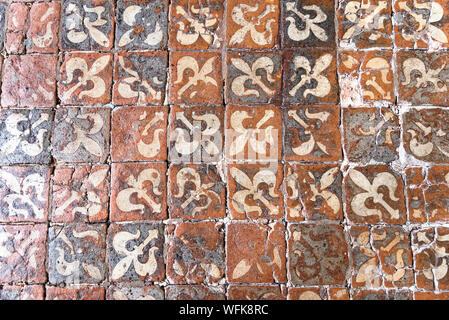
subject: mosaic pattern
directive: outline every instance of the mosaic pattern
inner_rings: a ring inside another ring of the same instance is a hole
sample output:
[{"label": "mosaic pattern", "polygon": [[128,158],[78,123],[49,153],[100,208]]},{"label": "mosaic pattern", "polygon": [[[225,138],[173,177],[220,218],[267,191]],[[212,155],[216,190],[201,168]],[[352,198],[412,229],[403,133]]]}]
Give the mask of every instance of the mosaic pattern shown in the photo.
[{"label": "mosaic pattern", "polygon": [[0,0],[0,300],[247,300],[449,300],[449,2],[442,0],[217,0]]}]

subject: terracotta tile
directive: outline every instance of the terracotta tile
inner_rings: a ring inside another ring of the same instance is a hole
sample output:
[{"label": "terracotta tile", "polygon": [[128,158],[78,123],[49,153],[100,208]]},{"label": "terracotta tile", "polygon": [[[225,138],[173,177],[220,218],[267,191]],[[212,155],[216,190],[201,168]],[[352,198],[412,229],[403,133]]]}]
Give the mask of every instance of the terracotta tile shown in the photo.
[{"label": "terracotta tile", "polygon": [[58,84],[58,94],[62,104],[67,105],[81,105],[108,104],[111,100],[112,73],[113,67],[113,58],[112,54],[94,53],[73,53],[71,54],[65,54],[60,70],[61,74]]},{"label": "terracotta tile", "polygon": [[227,68],[226,89],[227,93],[226,100],[227,103],[253,104],[268,103],[279,103],[281,100],[281,86],[282,68],[280,55],[276,52],[245,52],[228,52],[227,57]]},{"label": "terracotta tile", "polygon": [[49,164],[51,161],[50,136],[53,124],[53,112],[49,110],[36,109],[30,110],[8,109],[1,109],[0,114],[0,163],[5,164],[23,164],[28,163],[45,164]]},{"label": "terracotta tile", "polygon": [[169,234],[167,258],[167,277],[171,283],[178,284],[190,284],[213,283],[217,282],[224,277],[225,267],[225,254],[224,231],[221,223],[207,222],[200,222],[194,223],[184,222],[173,227],[174,229]]},{"label": "terracotta tile", "polygon": [[400,134],[399,119],[389,108],[348,108],[343,110],[344,142],[344,148],[349,161],[360,163],[368,163],[373,160],[377,162],[388,163],[398,160],[399,156]]},{"label": "terracotta tile", "polygon": [[444,227],[435,227],[437,228],[420,229],[412,232],[412,246],[415,263],[416,281],[416,286],[421,289],[428,290],[448,290],[449,286],[448,257],[445,253],[449,248],[449,229]]},{"label": "terracotta tile", "polygon": [[228,300],[258,300],[256,301],[265,300],[286,300],[286,288],[275,285],[251,285],[253,286],[245,285],[230,285],[228,288]]},{"label": "terracotta tile", "polygon": [[171,218],[180,218],[184,220],[211,219],[223,218],[226,214],[225,198],[226,190],[226,186],[222,179],[220,170],[217,166],[206,164],[196,164],[176,165],[172,164],[169,169],[168,188],[169,188],[168,205]]},{"label": "terracotta tile", "polygon": [[281,159],[282,153],[282,114],[280,110],[274,106],[264,106],[252,107],[228,105],[226,108],[226,114],[227,118],[225,135],[226,137],[226,158],[230,160],[241,160],[245,159],[250,160],[274,160]]},{"label": "terracotta tile", "polygon": [[288,268],[290,281],[295,285],[308,286],[321,285],[342,285],[345,283],[346,273],[349,267],[348,247],[343,228],[338,225],[332,224],[318,224],[308,223],[306,224],[291,224],[289,227],[288,252],[289,257]]},{"label": "terracotta tile", "polygon": [[215,162],[222,158],[223,147],[224,143],[224,107],[188,107],[172,106],[170,110],[169,139],[169,159],[173,162]]},{"label": "terracotta tile", "polygon": [[224,288],[219,286],[220,287],[208,287],[201,285],[170,285],[165,288],[165,292],[166,300],[225,300]]},{"label": "terracotta tile", "polygon": [[98,284],[105,280],[106,266],[105,268],[106,248],[105,236],[106,234],[106,224],[69,224],[61,226],[53,226],[49,228],[48,252],[47,269],[50,284],[54,285],[65,284],[69,285],[88,284]]},{"label": "terracotta tile", "polygon": [[326,300],[326,291],[319,288],[290,288],[288,292],[288,300]]},{"label": "terracotta tile", "polygon": [[227,30],[226,38],[228,47],[233,48],[258,49],[263,48],[272,48],[278,45],[279,25],[279,0],[230,0],[227,4],[226,20]]},{"label": "terracotta tile", "polygon": [[60,24],[61,10],[61,4],[57,2],[51,2],[45,3],[33,3],[29,13],[30,25],[27,32],[27,52],[54,53],[58,52],[58,37]]},{"label": "terracotta tile", "polygon": [[340,41],[340,46],[353,46],[357,48],[392,47],[392,0],[372,0],[368,1],[360,0],[343,0],[338,3],[337,17],[339,24],[338,36]]},{"label": "terracotta tile", "polygon": [[169,92],[169,98],[171,103],[176,104],[222,104],[223,101],[222,92],[223,81],[221,67],[221,58],[219,53],[209,52],[190,52],[172,51],[170,54],[170,68],[171,76]]},{"label": "terracotta tile", "polygon": [[328,290],[329,296],[329,300],[350,300],[349,292],[348,292],[347,288],[329,288]]},{"label": "terracotta tile", "polygon": [[34,225],[6,225],[0,226],[0,247],[2,254],[0,257],[0,283],[20,282],[29,284],[44,283],[47,279],[45,271],[46,244],[47,234],[47,226],[42,224]]},{"label": "terracotta tile", "polygon": [[101,287],[86,286],[82,287],[73,287],[75,288],[67,287],[63,288],[57,287],[49,287],[49,285],[46,289],[46,300],[104,300],[105,293],[105,289]]},{"label": "terracotta tile", "polygon": [[68,0],[63,3],[62,9],[60,49],[66,51],[93,51],[91,50],[106,51],[111,50],[113,46],[115,15],[114,6],[114,2],[103,0]]},{"label": "terracotta tile", "polygon": [[173,50],[194,49],[220,49],[223,43],[225,34],[223,17],[224,13],[224,2],[221,0],[215,0],[206,2],[199,0],[175,0],[170,3],[171,8],[170,25],[171,23],[169,45]]},{"label": "terracotta tile", "polygon": [[17,286],[13,285],[11,286],[3,286],[0,290],[0,300],[44,300],[44,290],[43,286],[39,285],[31,285]]},{"label": "terracotta tile", "polygon": [[113,87],[113,102],[117,105],[159,105],[163,104],[165,97],[165,90],[167,79],[166,69],[168,64],[168,60],[167,53],[163,52],[134,52],[132,53],[118,53],[115,57],[114,86]]},{"label": "terracotta tile", "polygon": [[432,292],[421,292],[417,291],[415,292],[414,293],[414,300],[449,300],[449,293],[447,292],[436,293]]},{"label": "terracotta tile", "polygon": [[56,104],[55,90],[56,92],[56,79],[57,57],[48,55],[10,55],[4,63],[1,101],[2,107],[54,107]]},{"label": "terracotta tile", "polygon": [[228,224],[226,233],[227,241],[227,278],[229,283],[265,283],[269,282],[286,283],[286,276],[285,265],[286,261],[285,254],[285,229],[284,225],[278,222],[269,225],[265,225],[257,223],[240,222]]},{"label": "terracotta tile", "polygon": [[158,281],[163,280],[165,273],[163,254],[163,245],[164,241],[163,228],[163,224],[135,223],[129,224],[113,224],[109,227],[107,239],[108,247],[109,281],[113,282],[144,281]]},{"label": "terracotta tile", "polygon": [[307,0],[299,2],[294,0],[281,1],[283,13],[283,47],[335,47],[335,7],[335,0],[328,1],[312,0]]},{"label": "terracotta tile", "polygon": [[167,24],[168,0],[117,0],[117,18],[115,39],[116,39],[115,45],[117,49],[125,51],[136,50],[144,50],[165,49],[168,37],[167,32]]},{"label": "terracotta tile", "polygon": [[298,107],[292,107],[284,112],[285,131],[284,138],[285,159],[288,161],[337,161],[342,159],[341,138],[339,127],[340,125],[340,108],[336,106],[324,106]]},{"label": "terracotta tile", "polygon": [[337,165],[286,165],[286,174],[285,185],[287,189],[286,195],[287,217],[288,221],[317,220],[329,219],[330,220],[343,220],[342,183],[343,176]]},{"label": "terracotta tile", "polygon": [[350,169],[344,181],[346,192],[346,209],[349,220],[355,223],[368,224],[373,224],[382,222],[390,224],[405,224],[406,220],[404,188],[402,177],[385,165],[369,165],[371,166],[359,167]]},{"label": "terracotta tile", "polygon": [[7,25],[6,20],[7,7],[7,3],[3,2],[0,2],[0,50],[3,50],[4,45],[5,33],[5,26]]},{"label": "terracotta tile", "polygon": [[440,163],[449,163],[449,127],[448,123],[449,115],[449,111],[444,109],[430,108],[428,109],[411,109],[403,114],[403,140],[406,153],[422,161]]},{"label": "terracotta tile", "polygon": [[395,45],[402,48],[432,48],[449,47],[449,22],[445,19],[449,13],[449,9],[445,0],[436,0],[432,2],[425,1],[421,2],[406,0],[399,0],[394,3],[394,27]]},{"label": "terracotta tile", "polygon": [[138,161],[167,160],[167,155],[166,146],[168,107],[124,107],[122,108],[116,108],[112,113],[112,130],[111,153],[112,161]]},{"label": "terracotta tile", "polygon": [[68,223],[71,222],[102,222],[106,221],[108,217],[109,190],[110,188],[109,165],[96,165],[92,166],[77,166],[75,167],[61,166],[56,167],[54,171],[52,193],[52,214],[51,221],[56,222]]},{"label": "terracotta tile", "polygon": [[445,52],[435,52],[431,53],[423,51],[411,50],[413,51],[398,51],[396,60],[398,79],[398,89],[399,103],[405,103],[415,105],[430,105],[449,106],[449,94],[448,96],[449,77],[448,73],[449,67],[449,53]]},{"label": "terracotta tile", "polygon": [[281,219],[283,216],[283,197],[281,191],[281,186],[283,178],[282,165],[277,163],[245,163],[241,164],[228,164],[228,205],[231,218],[236,220],[255,219],[263,218],[272,220]]},{"label": "terracotta tile", "polygon": [[284,81],[283,91],[284,99],[284,104],[293,105],[314,105],[318,103],[323,103],[327,104],[331,103],[338,104],[339,96],[339,90],[337,85],[337,67],[336,52],[331,50],[307,49],[302,50],[284,51],[283,59],[284,63],[284,73],[283,77]]},{"label": "terracotta tile", "polygon": [[56,111],[55,118],[55,125],[52,137],[52,156],[59,161],[76,163],[85,162],[105,162],[109,154],[109,148],[110,114],[110,110],[106,108],[61,108]]},{"label": "terracotta tile", "polygon": [[50,168],[42,166],[13,166],[9,167],[0,167],[0,222],[46,222],[48,217],[49,203]]},{"label": "terracotta tile", "polygon": [[352,299],[355,300],[412,300],[412,292],[407,290],[398,290],[396,291],[392,290],[386,291],[388,290],[354,290],[352,293]]},{"label": "terracotta tile", "polygon": [[166,163],[112,163],[111,186],[110,221],[116,221],[160,220],[167,218],[166,207]]},{"label": "terracotta tile", "polygon": [[162,289],[158,286],[150,286],[134,285],[130,285],[126,283],[122,283],[108,287],[106,299],[109,300],[164,300],[164,293]]}]

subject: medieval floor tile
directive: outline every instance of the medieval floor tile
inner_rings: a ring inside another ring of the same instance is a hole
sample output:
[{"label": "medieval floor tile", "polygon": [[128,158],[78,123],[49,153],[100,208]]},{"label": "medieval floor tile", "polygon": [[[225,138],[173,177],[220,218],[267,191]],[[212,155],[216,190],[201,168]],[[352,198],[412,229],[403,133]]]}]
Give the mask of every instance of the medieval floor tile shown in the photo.
[{"label": "medieval floor tile", "polygon": [[311,288],[289,288],[288,293],[288,300],[327,300],[327,294],[324,288],[318,288],[315,287]]},{"label": "medieval floor tile", "polygon": [[297,1],[293,0],[281,0],[283,15],[282,25],[283,35],[283,48],[298,47],[336,47],[335,38],[335,23],[335,0],[328,1],[314,0]]},{"label": "medieval floor tile", "polygon": [[72,288],[70,287],[56,287],[46,286],[46,300],[104,300],[105,294],[105,290],[103,287],[91,286],[77,286]]},{"label": "medieval floor tile", "polygon": [[131,285],[127,283],[120,283],[115,285],[109,286],[106,297],[107,300],[164,300],[164,291],[158,286]]},{"label": "medieval floor tile", "polygon": [[56,110],[55,119],[55,124],[52,136],[52,154],[56,160],[60,162],[77,163],[83,162],[88,163],[105,162],[109,154],[110,111],[108,108],[60,108]]},{"label": "medieval floor tile", "polygon": [[109,187],[109,165],[95,165],[93,166],[76,166],[72,167],[66,166],[59,166],[55,168],[52,188],[52,209],[51,220],[54,222],[66,223],[75,222],[104,222],[108,219]]},{"label": "medieval floor tile", "polygon": [[437,227],[435,228],[420,229],[412,232],[412,246],[415,263],[416,280],[416,284],[418,288],[426,290],[449,290],[449,275],[448,270],[449,256],[445,253],[449,251],[449,229],[445,227]]},{"label": "medieval floor tile", "polygon": [[449,23],[446,18],[449,14],[449,8],[446,0],[434,0],[431,2],[421,2],[402,0],[397,0],[394,4],[394,28],[395,46],[402,48],[438,48],[441,46],[447,48],[449,47]]},{"label": "medieval floor tile", "polygon": [[387,166],[383,165],[371,165],[363,167],[358,167],[350,169],[344,181],[346,196],[346,211],[348,219],[352,222],[360,224],[374,224],[383,222],[390,224],[405,224],[407,219],[406,215],[404,189],[404,184],[401,176]]},{"label": "medieval floor tile", "polygon": [[18,282],[32,284],[44,283],[47,279],[45,268],[46,247],[47,233],[47,226],[43,224],[35,224],[33,225],[4,225],[0,226],[0,247],[1,251],[0,262],[0,283],[5,283]]},{"label": "medieval floor tile", "polygon": [[322,224],[308,223],[306,224],[291,224],[289,227],[288,252],[289,259],[287,267],[290,281],[295,285],[307,286],[338,285],[344,285],[347,271],[349,267],[348,247],[342,227],[334,224]]},{"label": "medieval floor tile", "polygon": [[62,104],[67,105],[83,105],[106,104],[111,101],[111,93],[113,65],[113,58],[112,54],[94,53],[71,53],[64,55],[60,71],[61,72],[58,84],[58,94]]},{"label": "medieval floor tile", "polygon": [[152,1],[132,0],[117,0],[117,18],[115,40],[115,45],[118,50],[126,51],[139,50],[144,50],[165,49],[167,44],[168,36],[167,30],[168,28],[167,24],[168,20],[167,16],[168,12],[168,0],[156,0]]},{"label": "medieval floor tile", "polygon": [[56,106],[56,95],[55,97],[56,84],[57,57],[48,55],[11,55],[4,61],[4,69],[2,86],[1,103],[3,107],[52,107]]},{"label": "medieval floor tile", "polygon": [[166,163],[113,163],[111,173],[111,188],[110,221],[131,221],[154,220],[162,220],[167,217],[166,190]]},{"label": "medieval floor tile", "polygon": [[414,300],[449,300],[449,292],[433,293],[435,292],[423,292],[418,291],[414,292]]},{"label": "medieval floor tile", "polygon": [[448,90],[449,82],[449,53],[445,52],[429,52],[414,50],[408,51],[398,51],[396,63],[397,67],[398,91],[398,97],[399,103],[407,103],[415,106],[428,105],[449,106]]},{"label": "medieval floor tile", "polygon": [[403,120],[403,140],[406,153],[421,161],[440,163],[449,163],[449,127],[448,123],[449,115],[449,110],[433,108],[428,108],[424,109],[411,109],[402,114]]},{"label": "medieval floor tile", "polygon": [[168,176],[168,207],[170,218],[180,218],[184,220],[216,219],[225,217],[226,213],[225,197],[226,191],[226,186],[221,177],[218,167],[213,165],[205,164],[188,164],[178,165],[172,164],[169,169]]},{"label": "medieval floor tile", "polygon": [[163,52],[136,52],[130,53],[118,53],[115,58],[115,64],[113,94],[113,101],[115,105],[160,105],[164,102],[167,77],[166,69],[168,64],[168,60],[167,53]]},{"label": "medieval floor tile", "polygon": [[226,108],[226,129],[225,133],[226,141],[226,158],[232,161],[241,160],[280,160],[282,156],[282,114],[279,108],[272,106],[259,106],[255,107],[228,105]]},{"label": "medieval floor tile", "polygon": [[227,31],[226,36],[227,46],[231,48],[256,49],[269,48],[273,48],[279,44],[279,25],[280,15],[279,0],[230,0],[227,2],[226,21]]},{"label": "medieval floor tile", "polygon": [[13,166],[9,167],[0,167],[0,222],[47,222],[49,206],[50,184],[50,168],[42,166]]},{"label": "medieval floor tile", "polygon": [[111,157],[113,162],[122,161],[142,161],[163,160],[167,160],[167,150],[166,146],[168,107],[123,107],[114,109],[112,113],[112,128]]},{"label": "medieval floor tile", "polygon": [[53,124],[54,111],[38,109],[29,110],[17,109],[2,109],[0,112],[0,164],[49,164],[51,161],[50,136]]},{"label": "medieval floor tile", "polygon": [[231,285],[228,287],[228,291],[227,300],[256,300],[258,301],[263,300],[286,300],[286,288],[275,285]]},{"label": "medieval floor tile", "polygon": [[337,161],[342,159],[341,141],[341,137],[339,128],[340,124],[340,108],[336,106],[332,106],[320,105],[321,106],[299,107],[291,107],[284,112],[284,118],[285,128],[284,141],[285,159],[288,161]]},{"label": "medieval floor tile", "polygon": [[329,288],[328,291],[329,296],[329,300],[350,300],[349,292],[348,292],[347,288]]},{"label": "medieval floor tile", "polygon": [[3,286],[0,290],[0,300],[44,300],[44,287],[41,285],[29,285],[19,286],[11,285],[13,286],[6,285],[8,286]]},{"label": "medieval floor tile", "polygon": [[338,37],[339,37],[340,46],[345,47],[365,48],[382,47],[392,47],[392,0],[372,0],[368,1],[360,0],[340,0],[337,12],[337,19],[339,23]]},{"label": "medieval floor tile", "polygon": [[112,49],[113,45],[115,16],[114,1],[100,0],[67,0],[63,2],[61,22],[61,28],[60,49],[66,51],[91,51],[95,50],[102,51],[107,51]]},{"label": "medieval floor tile", "polygon": [[0,2],[0,50],[3,50],[4,46],[5,32],[5,27],[7,24],[6,17],[8,8],[6,2]]},{"label": "medieval floor tile", "polygon": [[265,225],[257,223],[239,222],[227,225],[227,278],[230,283],[267,283],[271,282],[286,283],[285,256],[285,229],[284,225],[278,222],[269,225]]},{"label": "medieval floor tile", "polygon": [[411,291],[407,290],[365,290],[353,290],[351,295],[353,300],[409,300],[413,300],[413,296]]},{"label": "medieval floor tile", "polygon": [[322,103],[327,104],[332,103],[336,104],[339,100],[339,90],[337,85],[337,58],[336,51],[328,50],[308,49],[284,51],[283,59],[284,67],[283,65],[284,73],[283,77],[284,81],[283,88],[284,104],[293,105],[314,105],[318,103]]},{"label": "medieval floor tile", "polygon": [[391,163],[399,158],[400,133],[399,120],[397,116],[389,109],[385,108],[378,109],[379,108],[348,108],[343,110],[344,148],[349,161],[360,163],[368,163],[373,160],[377,162],[387,163]]},{"label": "medieval floor tile", "polygon": [[48,251],[47,270],[50,284],[55,285],[65,284],[67,285],[90,284],[98,284],[105,280],[106,272],[105,260],[106,258],[106,243],[105,239],[106,231],[106,224],[67,224],[65,225],[56,225],[49,228]]},{"label": "medieval floor tile", "polygon": [[223,157],[224,135],[224,107],[207,107],[203,106],[199,107],[188,107],[172,106],[170,110],[169,137],[169,160],[172,162],[216,162]]},{"label": "medieval floor tile", "polygon": [[209,52],[198,52],[172,51],[170,54],[170,66],[171,76],[169,90],[169,95],[170,103],[177,104],[223,104],[223,78],[221,68],[221,57],[219,53]]},{"label": "medieval floor tile", "polygon": [[207,222],[200,222],[194,223],[184,222],[172,227],[169,233],[167,260],[167,277],[171,283],[178,284],[189,284],[212,283],[218,282],[224,277],[225,267],[225,254],[224,231],[221,223]]},{"label": "medieval floor tile", "polygon": [[281,186],[283,179],[283,168],[281,164],[272,162],[270,163],[258,163],[228,164],[228,174],[227,178],[228,188],[228,205],[231,218],[236,220],[255,219],[267,219],[274,220],[283,218],[283,198],[281,190]]},{"label": "medieval floor tile", "polygon": [[170,32],[169,47],[174,50],[193,49],[201,50],[208,49],[220,49],[223,43],[225,35],[224,28],[224,2],[221,0],[204,1],[198,0],[175,0],[170,3],[171,8],[170,25],[171,23]]},{"label": "medieval floor tile", "polygon": [[165,279],[165,271],[163,253],[164,233],[162,224],[158,223],[132,223],[130,224],[113,224],[109,227],[107,236],[108,250],[109,280],[112,282],[145,281],[157,281]]},{"label": "medieval floor tile", "polygon": [[220,286],[209,287],[202,285],[170,285],[165,287],[165,294],[166,300],[225,300],[224,288]]},{"label": "medieval floor tile", "polygon": [[249,52],[245,51],[241,52],[232,51],[227,54],[226,103],[250,104],[271,103],[280,103],[281,99],[281,87],[282,69],[281,56],[276,52],[271,51],[267,52],[261,52],[257,51]]},{"label": "medieval floor tile", "polygon": [[287,164],[285,169],[286,179],[285,177],[287,217],[288,221],[317,220],[343,220],[342,188],[342,182],[343,176],[338,166],[332,165],[291,165]]}]

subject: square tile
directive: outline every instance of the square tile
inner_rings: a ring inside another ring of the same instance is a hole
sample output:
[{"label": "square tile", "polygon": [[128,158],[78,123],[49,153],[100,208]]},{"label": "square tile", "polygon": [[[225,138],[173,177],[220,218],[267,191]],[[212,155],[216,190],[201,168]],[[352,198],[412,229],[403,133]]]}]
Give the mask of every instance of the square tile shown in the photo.
[{"label": "square tile", "polygon": [[285,129],[284,140],[285,160],[290,161],[337,161],[342,159],[341,136],[339,128],[340,124],[340,108],[336,106],[327,105],[320,105],[308,107],[292,107],[284,112],[284,117]]},{"label": "square tile", "polygon": [[50,168],[42,166],[12,166],[10,167],[0,167],[0,222],[46,222],[48,217],[49,203],[50,175]]},{"label": "square tile", "polygon": [[47,53],[54,53],[58,52],[58,38],[61,16],[61,4],[57,2],[45,2],[43,3],[33,3],[29,15],[30,24],[27,33],[27,52],[32,53],[32,52]]},{"label": "square tile", "polygon": [[250,163],[228,164],[228,174],[227,178],[228,188],[228,205],[231,219],[239,220],[252,219],[267,219],[274,220],[283,218],[283,198],[281,185],[283,180],[283,168],[281,164],[275,163],[262,163]]},{"label": "square tile", "polygon": [[167,218],[166,207],[166,163],[112,163],[111,186],[110,221],[114,221],[162,220]]},{"label": "square tile", "polygon": [[146,50],[165,49],[168,37],[167,28],[168,0],[117,0],[117,18],[115,39],[115,45],[118,50],[126,51],[139,50]]},{"label": "square tile", "polygon": [[51,220],[54,222],[66,223],[75,222],[105,222],[108,217],[109,190],[110,188],[109,165],[96,165],[92,166],[77,166],[73,167],[63,166],[57,166],[54,171],[53,175],[52,204],[52,213]]},{"label": "square tile", "polygon": [[219,53],[209,52],[190,52],[172,51],[170,54],[170,70],[171,76],[169,94],[170,103],[177,104],[223,104],[223,82],[221,62],[221,57]]},{"label": "square tile", "polygon": [[59,287],[54,287],[46,286],[46,300],[104,300],[105,294],[105,289],[101,287],[88,286],[76,287],[70,288],[72,287],[67,287],[63,288]]},{"label": "square tile", "polygon": [[286,247],[285,242],[285,228],[283,224],[278,222],[268,225],[256,223],[242,222],[228,224],[226,233],[227,241],[227,278],[229,283],[267,283],[269,282],[286,283],[286,274],[285,265],[286,261],[285,254]]},{"label": "square tile", "polygon": [[112,224],[108,230],[108,250],[109,280],[113,282],[142,281],[159,281],[164,279],[165,271],[163,253],[164,236],[162,224],[132,223],[130,224]]},{"label": "square tile", "polygon": [[56,110],[55,119],[55,125],[52,137],[52,145],[53,149],[52,154],[55,159],[61,162],[67,162],[80,163],[105,162],[109,154],[110,109],[104,108],[61,108]]},{"label": "square tile", "polygon": [[114,109],[112,113],[112,132],[111,153],[112,161],[140,161],[163,160],[167,160],[167,129],[168,107],[124,107]]},{"label": "square tile", "polygon": [[0,300],[11,300],[18,301],[27,300],[25,301],[32,300],[44,300],[44,289],[42,285],[23,285],[25,286],[5,285],[0,290]]},{"label": "square tile", "polygon": [[179,284],[189,284],[216,283],[224,277],[225,267],[225,254],[224,231],[221,223],[207,222],[198,222],[194,223],[184,222],[174,226],[169,226],[172,230],[169,231],[167,255],[167,277],[170,283]]},{"label": "square tile", "polygon": [[195,301],[204,300],[225,300],[224,287],[221,286],[209,287],[202,285],[170,285],[165,287],[165,294],[166,300],[197,300]]},{"label": "square tile", "polygon": [[282,68],[280,55],[276,52],[237,52],[233,51],[227,53],[227,67],[226,90],[227,94],[226,99],[227,103],[249,104],[272,103],[280,103],[281,99],[281,86]]},{"label": "square tile", "polygon": [[171,9],[171,13],[170,20],[171,24],[169,45],[171,49],[177,50],[190,49],[200,50],[213,49],[220,49],[223,43],[225,37],[223,16],[224,14],[224,2],[221,0],[214,0],[205,2],[200,0],[175,0],[170,3]]},{"label": "square tile", "polygon": [[164,300],[164,293],[162,289],[158,286],[150,286],[134,285],[130,285],[126,283],[120,283],[108,287],[106,299],[109,300],[132,300],[130,301],[139,300]]},{"label": "square tile", "polygon": [[169,190],[168,203],[170,217],[175,219],[180,218],[184,220],[198,220],[223,218],[226,214],[226,203],[225,198],[226,190],[226,186],[221,176],[220,167],[207,164],[186,164],[178,165],[172,164],[169,169],[168,178],[168,186]]},{"label": "square tile", "polygon": [[305,300],[313,300],[317,301],[322,300],[326,300],[327,296],[327,292],[321,288],[311,287],[309,288],[289,288],[288,293],[288,300],[300,301]]},{"label": "square tile", "polygon": [[98,284],[105,280],[106,270],[105,264],[106,254],[106,224],[68,224],[64,225],[55,225],[49,228],[48,252],[47,269],[50,284],[54,285],[67,284],[65,285],[92,284]]},{"label": "square tile", "polygon": [[286,300],[286,292],[285,287],[282,287],[274,285],[229,285],[228,290],[227,300],[253,300],[257,301],[264,300]]}]

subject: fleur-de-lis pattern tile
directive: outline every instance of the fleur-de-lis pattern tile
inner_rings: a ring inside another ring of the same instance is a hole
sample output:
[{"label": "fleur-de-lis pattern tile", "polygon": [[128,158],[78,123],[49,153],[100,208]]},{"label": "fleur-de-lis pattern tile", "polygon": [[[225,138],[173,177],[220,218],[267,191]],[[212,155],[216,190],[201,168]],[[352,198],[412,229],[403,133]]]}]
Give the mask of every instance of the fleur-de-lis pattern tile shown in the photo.
[{"label": "fleur-de-lis pattern tile", "polygon": [[0,300],[322,300],[449,299],[449,2],[442,0],[0,0]]}]

